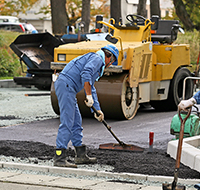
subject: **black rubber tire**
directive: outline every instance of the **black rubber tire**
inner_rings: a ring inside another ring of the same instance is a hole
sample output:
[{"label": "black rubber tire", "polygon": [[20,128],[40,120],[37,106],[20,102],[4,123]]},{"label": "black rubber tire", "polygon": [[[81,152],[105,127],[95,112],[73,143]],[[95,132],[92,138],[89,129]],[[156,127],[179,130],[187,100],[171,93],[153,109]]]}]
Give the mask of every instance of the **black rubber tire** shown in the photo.
[{"label": "black rubber tire", "polygon": [[[151,104],[156,110],[161,111],[176,111],[179,103],[183,98],[182,96],[183,94],[183,82],[185,78],[191,76],[191,72],[186,68],[182,67],[184,68],[179,68],[174,75],[173,79],[171,80],[169,89],[168,96],[167,100],[157,101],[151,101]],[[192,80],[190,79],[189,78],[186,82],[185,99],[187,99],[193,96],[193,90],[194,84]]]},{"label": "black rubber tire", "polygon": [[58,115],[60,115],[59,104],[58,106],[58,101],[55,91],[54,82],[52,82],[51,87],[51,94],[50,92],[51,96],[51,104],[54,112]]}]

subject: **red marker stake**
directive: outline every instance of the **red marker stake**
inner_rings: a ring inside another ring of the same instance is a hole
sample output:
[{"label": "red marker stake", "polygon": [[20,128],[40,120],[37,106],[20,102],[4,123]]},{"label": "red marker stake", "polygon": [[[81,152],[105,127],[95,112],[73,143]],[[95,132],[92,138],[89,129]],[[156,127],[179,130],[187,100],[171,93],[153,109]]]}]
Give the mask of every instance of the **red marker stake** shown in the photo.
[{"label": "red marker stake", "polygon": [[154,132],[149,132],[149,152],[152,152],[153,150],[153,142],[154,136]]}]

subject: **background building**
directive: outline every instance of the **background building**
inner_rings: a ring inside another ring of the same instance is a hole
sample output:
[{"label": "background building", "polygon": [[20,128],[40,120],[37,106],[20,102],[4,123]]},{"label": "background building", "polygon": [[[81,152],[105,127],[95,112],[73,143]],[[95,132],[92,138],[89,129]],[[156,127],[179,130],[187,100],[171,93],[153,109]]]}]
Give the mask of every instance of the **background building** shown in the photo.
[{"label": "background building", "polygon": [[48,14],[46,15],[42,13],[38,14],[40,8],[45,6],[45,7],[50,5],[50,0],[39,0],[33,7],[32,9],[26,12],[26,14],[20,13],[19,16],[18,16],[21,22],[27,22],[32,24],[38,31],[39,32],[46,32],[52,33],[52,27],[51,18],[51,14]]}]

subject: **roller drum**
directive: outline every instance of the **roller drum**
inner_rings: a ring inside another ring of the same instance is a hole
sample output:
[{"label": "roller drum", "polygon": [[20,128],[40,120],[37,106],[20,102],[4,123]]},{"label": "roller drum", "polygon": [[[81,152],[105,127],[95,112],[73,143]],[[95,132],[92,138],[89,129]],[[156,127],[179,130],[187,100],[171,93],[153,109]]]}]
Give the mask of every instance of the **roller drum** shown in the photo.
[{"label": "roller drum", "polygon": [[[109,76],[103,76],[99,81],[95,83],[95,87],[97,92],[97,94],[101,109],[103,112],[105,116],[105,118],[120,119],[132,119],[135,115],[137,112],[139,101],[139,94],[138,87],[132,88],[129,87],[128,79],[128,75],[126,73],[122,73],[120,74],[113,74]],[[90,110],[91,109],[87,107],[84,102],[85,98],[85,94],[83,89],[82,91],[77,94],[77,99],[80,110],[81,113],[83,117],[93,117],[93,115]],[[55,97],[50,99],[53,100],[52,104],[54,110],[58,110],[59,109],[54,106],[58,107],[56,100],[57,99]],[[51,93],[51,94],[55,96],[55,93]]]}]

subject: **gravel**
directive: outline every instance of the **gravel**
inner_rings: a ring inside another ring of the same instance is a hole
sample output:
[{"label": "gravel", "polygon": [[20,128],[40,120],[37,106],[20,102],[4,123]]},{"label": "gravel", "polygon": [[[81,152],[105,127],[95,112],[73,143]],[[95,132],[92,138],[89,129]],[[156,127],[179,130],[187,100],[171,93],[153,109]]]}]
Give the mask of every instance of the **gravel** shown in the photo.
[{"label": "gravel", "polygon": [[[34,121],[39,121],[58,117],[54,112],[51,105],[50,95],[50,91],[38,91],[38,89],[34,88],[17,88],[15,89],[15,93],[13,93],[13,89],[5,88],[0,88],[0,103],[1,107],[0,114],[0,127],[19,124]],[[31,104],[31,108],[30,106],[30,102],[34,102],[34,104]],[[35,96],[39,94],[43,94],[40,96]],[[28,94],[29,96],[24,96]],[[20,107],[21,109],[18,108]]]},{"label": "gravel", "polygon": [[[53,166],[53,158],[49,160],[44,159],[38,159],[37,157],[19,158],[20,157],[6,156],[0,155],[0,161],[3,162],[16,163],[27,164],[31,164],[47,166]],[[89,164],[85,165],[78,165],[76,166],[80,169],[86,169],[96,171],[103,171],[112,172],[114,168],[114,167],[108,165],[96,164]],[[70,157],[69,158],[70,160],[74,160],[74,158]]]}]

